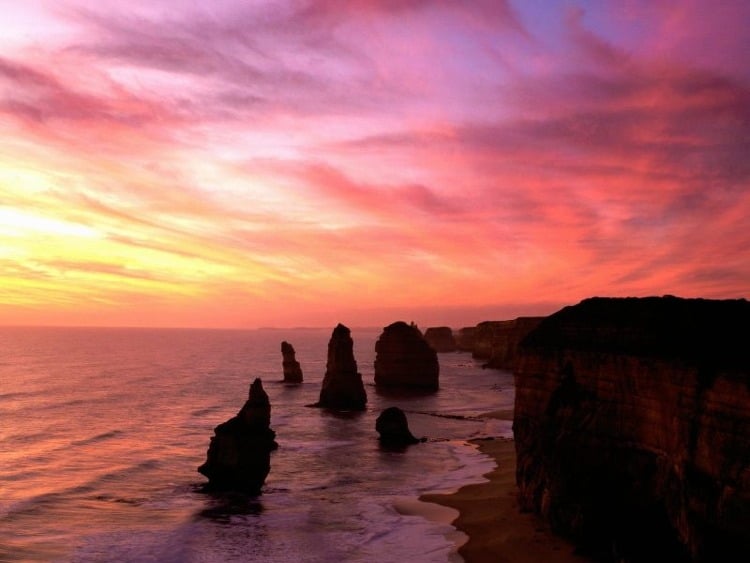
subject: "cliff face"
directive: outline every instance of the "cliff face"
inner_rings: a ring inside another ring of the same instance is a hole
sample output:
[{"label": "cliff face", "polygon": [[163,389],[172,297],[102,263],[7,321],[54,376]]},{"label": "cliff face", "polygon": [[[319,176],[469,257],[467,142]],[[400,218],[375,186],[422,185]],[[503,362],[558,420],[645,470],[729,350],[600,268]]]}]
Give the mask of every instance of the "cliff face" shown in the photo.
[{"label": "cliff face", "polygon": [[512,369],[515,361],[517,348],[519,344],[528,333],[539,325],[543,317],[520,317],[512,320],[492,321],[484,321],[473,327],[462,328],[458,331],[457,344],[459,350],[472,352],[474,358],[487,360],[485,367],[500,369]]},{"label": "cliff face", "polygon": [[517,457],[517,479],[522,508],[542,513],[557,530],[573,536],[600,556],[638,561],[750,561],[750,333],[750,303],[743,300],[727,301],[687,300],[667,297],[635,299],[589,299],[546,318],[521,344],[515,371],[516,394],[514,428]]},{"label": "cliff face", "polygon": [[508,321],[501,321],[496,324],[490,345],[490,353],[485,367],[491,368],[512,370],[517,356],[517,349],[520,342],[535,328],[539,325],[544,317],[520,317],[516,319]]}]

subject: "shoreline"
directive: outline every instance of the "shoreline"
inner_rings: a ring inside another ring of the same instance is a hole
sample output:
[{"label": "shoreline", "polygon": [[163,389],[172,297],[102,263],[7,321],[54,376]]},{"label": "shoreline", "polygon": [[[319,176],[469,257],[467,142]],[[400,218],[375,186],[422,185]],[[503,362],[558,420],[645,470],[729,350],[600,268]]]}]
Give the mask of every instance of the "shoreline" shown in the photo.
[{"label": "shoreline", "polygon": [[576,546],[571,542],[552,533],[547,524],[536,515],[519,511],[516,495],[515,471],[516,467],[515,447],[513,439],[500,437],[470,440],[480,451],[495,460],[496,468],[484,475],[486,482],[466,485],[452,493],[430,493],[421,495],[418,500],[458,510],[458,515],[450,523],[467,538],[460,537],[456,550],[466,563],[537,563],[541,561],[554,561],[558,563],[583,563],[592,561],[576,553]]}]

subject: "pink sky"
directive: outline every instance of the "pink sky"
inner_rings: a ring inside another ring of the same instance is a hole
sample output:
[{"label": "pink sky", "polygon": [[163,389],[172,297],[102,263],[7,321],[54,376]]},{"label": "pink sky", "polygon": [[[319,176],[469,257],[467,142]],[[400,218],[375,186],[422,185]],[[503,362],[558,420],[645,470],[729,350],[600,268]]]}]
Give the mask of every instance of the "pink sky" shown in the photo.
[{"label": "pink sky", "polygon": [[248,327],[267,326],[381,326],[396,320],[461,327],[485,320],[549,313],[590,296],[672,295],[713,298],[750,298],[750,2],[629,1],[596,2],[400,0],[312,1],[170,1],[0,0],[4,21],[0,45],[0,324]]}]

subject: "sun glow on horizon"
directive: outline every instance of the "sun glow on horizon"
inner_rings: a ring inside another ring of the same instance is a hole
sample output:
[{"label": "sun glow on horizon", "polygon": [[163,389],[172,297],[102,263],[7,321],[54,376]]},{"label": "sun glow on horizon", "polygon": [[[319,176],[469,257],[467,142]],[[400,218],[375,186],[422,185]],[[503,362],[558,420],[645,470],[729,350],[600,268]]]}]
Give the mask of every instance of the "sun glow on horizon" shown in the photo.
[{"label": "sun glow on horizon", "polygon": [[366,1],[334,6],[331,2],[280,0],[261,4],[224,0],[202,7],[167,1],[91,4],[76,0],[38,1],[14,7],[0,58],[0,324],[62,324],[237,327],[323,325],[340,321],[371,326],[402,319],[442,325],[441,317],[461,323],[550,312],[593,295],[678,295],[686,297],[733,298],[750,296],[750,125],[750,70],[743,64],[750,4],[731,1],[712,11],[700,0],[680,4],[556,2],[542,6],[510,0],[471,4]]}]

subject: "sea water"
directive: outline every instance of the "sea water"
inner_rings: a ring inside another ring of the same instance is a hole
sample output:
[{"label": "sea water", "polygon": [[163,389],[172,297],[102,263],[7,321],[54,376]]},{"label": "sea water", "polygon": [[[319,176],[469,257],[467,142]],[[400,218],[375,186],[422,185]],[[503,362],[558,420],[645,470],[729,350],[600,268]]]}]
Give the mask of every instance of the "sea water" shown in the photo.
[{"label": "sea water", "polygon": [[[330,561],[382,562],[389,561],[441,562],[456,558],[450,525],[398,510],[398,504],[427,492],[449,492],[469,482],[480,482],[494,464],[466,441],[483,436],[512,436],[510,422],[480,416],[489,411],[513,408],[512,374],[484,368],[467,353],[440,354],[440,390],[433,394],[409,396],[382,395],[373,385],[374,346],[381,329],[353,329],[354,352],[369,398],[364,413],[334,413],[307,406],[318,400],[331,330],[308,329],[236,331],[204,330],[57,328],[0,328],[0,561],[117,561],[121,562]],[[203,462],[214,427],[235,415],[246,400],[250,382],[260,376],[272,404],[271,424],[280,447],[271,456],[271,470],[261,496],[208,495],[200,491],[206,479],[195,470]],[[380,449],[374,424],[379,412],[391,405],[406,411],[412,433],[430,439],[400,452]],[[304,372],[304,384],[293,386],[282,384],[281,340],[292,342]]]}]

